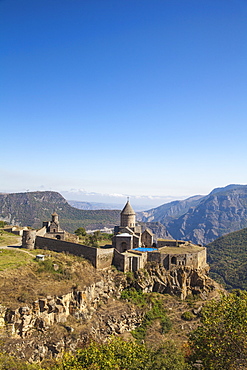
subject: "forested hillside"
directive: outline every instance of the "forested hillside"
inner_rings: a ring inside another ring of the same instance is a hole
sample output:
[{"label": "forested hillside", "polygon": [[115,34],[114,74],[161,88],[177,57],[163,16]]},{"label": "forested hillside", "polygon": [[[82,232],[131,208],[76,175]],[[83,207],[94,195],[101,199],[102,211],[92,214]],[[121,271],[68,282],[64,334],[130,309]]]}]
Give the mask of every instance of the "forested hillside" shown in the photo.
[{"label": "forested hillside", "polygon": [[228,289],[247,289],[247,228],[246,228],[239,231],[233,232],[219,238],[214,241],[207,246],[208,262],[210,266],[210,274],[212,278],[221,283]]},{"label": "forested hillside", "polygon": [[42,222],[51,219],[51,215],[55,210],[59,215],[61,227],[70,232],[74,232],[79,227],[83,227],[93,229],[99,229],[105,227],[112,227],[119,222],[119,215],[120,211],[116,210],[80,210],[69,205],[68,203],[59,193],[51,191],[46,191],[42,192],[31,192],[7,194],[0,194],[0,219],[14,225],[27,226],[38,228],[42,227]]}]

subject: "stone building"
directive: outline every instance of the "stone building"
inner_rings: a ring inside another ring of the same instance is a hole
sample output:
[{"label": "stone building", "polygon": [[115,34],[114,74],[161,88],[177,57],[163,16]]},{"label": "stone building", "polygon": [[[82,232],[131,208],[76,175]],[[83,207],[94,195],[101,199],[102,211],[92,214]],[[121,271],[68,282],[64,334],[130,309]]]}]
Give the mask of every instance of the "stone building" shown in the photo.
[{"label": "stone building", "polygon": [[55,238],[59,240],[65,240],[65,236],[66,232],[61,228],[59,222],[58,215],[55,211],[52,215],[52,220],[43,222],[43,227],[47,228],[46,229],[46,235],[44,236],[49,236]]},{"label": "stone building", "polygon": [[143,246],[144,247],[152,247],[153,243],[153,235],[151,231],[147,229],[143,232],[141,226],[136,223],[136,216],[135,212],[130,204],[129,199],[120,214],[120,226],[115,226],[114,230],[113,245],[114,248],[121,253],[133,249]]},{"label": "stone building", "polygon": [[115,259],[115,264],[125,272],[128,271],[135,271],[141,268],[143,268],[146,262],[156,262],[167,270],[172,270],[182,266],[198,269],[207,267],[206,258],[206,248],[199,245],[196,245],[188,241],[169,239],[158,239],[156,243],[154,243],[154,237],[152,232],[148,229],[146,229],[142,232],[141,226],[136,224],[136,215],[128,200],[121,213],[120,220],[120,226],[116,226],[114,229],[113,246],[118,253],[119,253]]},{"label": "stone building", "polygon": [[188,241],[165,239],[159,239],[154,243],[154,237],[152,232],[148,229],[142,230],[141,226],[136,223],[136,215],[128,200],[121,213],[120,218],[120,225],[115,227],[112,248],[96,248],[78,244],[77,236],[68,233],[60,227],[58,216],[55,211],[52,215],[52,220],[43,222],[43,227],[38,230],[24,230],[22,238],[22,247],[30,249],[38,248],[52,250],[59,252],[68,252],[89,259],[95,267],[101,269],[108,268],[113,265],[122,272],[135,271],[145,268],[146,262],[155,262],[160,266],[164,267],[167,271],[172,271],[182,267],[188,267],[196,269],[208,268],[206,260],[206,248],[200,245],[196,245]]}]

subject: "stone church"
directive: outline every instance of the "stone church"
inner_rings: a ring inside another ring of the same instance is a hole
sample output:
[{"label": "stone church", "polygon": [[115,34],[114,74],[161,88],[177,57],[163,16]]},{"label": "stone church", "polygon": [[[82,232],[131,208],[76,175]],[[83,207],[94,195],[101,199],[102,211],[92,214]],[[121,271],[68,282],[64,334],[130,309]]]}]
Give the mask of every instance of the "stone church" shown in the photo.
[{"label": "stone church", "polygon": [[120,215],[120,226],[115,226],[114,231],[113,243],[113,247],[121,253],[122,253],[128,250],[143,247],[149,248],[153,246],[153,234],[151,230],[147,229],[142,232],[141,226],[136,223],[136,214],[128,200]]}]

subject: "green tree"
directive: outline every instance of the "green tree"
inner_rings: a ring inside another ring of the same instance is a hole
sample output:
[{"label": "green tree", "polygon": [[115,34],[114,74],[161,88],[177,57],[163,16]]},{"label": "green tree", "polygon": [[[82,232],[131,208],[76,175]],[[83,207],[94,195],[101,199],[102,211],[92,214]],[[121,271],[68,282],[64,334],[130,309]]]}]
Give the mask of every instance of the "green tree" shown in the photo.
[{"label": "green tree", "polygon": [[80,227],[74,232],[77,236],[81,237],[79,236],[86,236],[87,235],[86,231],[84,227]]},{"label": "green tree", "polygon": [[66,354],[63,359],[57,370],[183,370],[188,369],[185,364],[183,356],[173,343],[169,342],[166,343],[156,350],[147,349],[144,344],[139,344],[134,341],[128,342],[116,337],[105,343],[101,344],[93,342],[86,348],[78,351],[76,355]]},{"label": "green tree", "polygon": [[149,359],[148,353],[146,349],[143,345],[139,345],[134,342],[126,342],[118,338],[114,338],[107,343],[101,344],[93,342],[86,348],[78,351],[76,356],[66,354],[63,360],[61,369],[66,370],[118,370],[123,369],[134,370],[142,370],[147,369],[146,364]]},{"label": "green tree", "polygon": [[0,228],[4,228],[4,226],[8,225],[8,223],[4,221],[0,221]]},{"label": "green tree", "polygon": [[40,364],[30,364],[26,362],[23,360],[18,359],[5,353],[0,353],[0,370],[42,370],[42,368],[38,365]]},{"label": "green tree", "polygon": [[236,291],[223,297],[219,300],[214,300],[206,304],[202,312],[201,325],[191,334],[189,342],[191,349],[190,361],[194,362],[201,359],[203,365],[203,369],[210,370],[227,370],[246,369],[247,357],[247,292],[243,291]]}]

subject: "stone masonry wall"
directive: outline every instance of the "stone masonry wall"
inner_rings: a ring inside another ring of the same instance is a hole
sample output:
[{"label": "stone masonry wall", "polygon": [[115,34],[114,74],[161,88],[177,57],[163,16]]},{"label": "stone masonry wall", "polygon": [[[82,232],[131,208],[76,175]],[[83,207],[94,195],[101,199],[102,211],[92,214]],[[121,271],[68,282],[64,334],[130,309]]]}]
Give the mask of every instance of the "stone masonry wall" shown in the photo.
[{"label": "stone masonry wall", "polygon": [[95,268],[102,269],[108,268],[112,265],[113,257],[113,252],[114,254],[113,248],[105,249],[90,247],[75,243],[49,238],[37,236],[36,238],[35,247],[37,249],[46,249],[51,250],[57,252],[68,252],[75,255],[83,257],[87,259],[92,263]]},{"label": "stone masonry wall", "polygon": [[92,247],[89,247],[74,243],[53,239],[36,236],[35,248],[38,249],[46,249],[51,250],[57,252],[68,252],[75,255],[84,257],[85,258],[91,261],[94,267],[96,267],[96,263],[97,249]]}]

